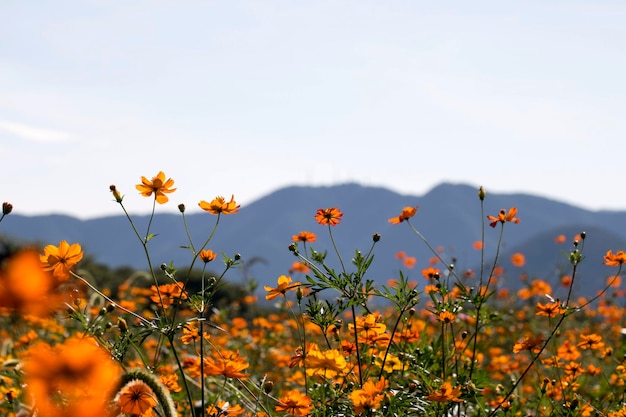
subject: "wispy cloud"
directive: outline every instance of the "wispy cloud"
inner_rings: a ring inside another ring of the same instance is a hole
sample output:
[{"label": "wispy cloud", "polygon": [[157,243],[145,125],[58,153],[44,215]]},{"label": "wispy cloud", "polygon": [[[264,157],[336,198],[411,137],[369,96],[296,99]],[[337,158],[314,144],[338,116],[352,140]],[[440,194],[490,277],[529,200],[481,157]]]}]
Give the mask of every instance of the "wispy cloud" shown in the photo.
[{"label": "wispy cloud", "polygon": [[0,120],[0,131],[4,131],[28,141],[40,143],[55,143],[66,142],[70,140],[70,136],[68,133],[56,130],[46,129],[13,122],[4,120]]}]

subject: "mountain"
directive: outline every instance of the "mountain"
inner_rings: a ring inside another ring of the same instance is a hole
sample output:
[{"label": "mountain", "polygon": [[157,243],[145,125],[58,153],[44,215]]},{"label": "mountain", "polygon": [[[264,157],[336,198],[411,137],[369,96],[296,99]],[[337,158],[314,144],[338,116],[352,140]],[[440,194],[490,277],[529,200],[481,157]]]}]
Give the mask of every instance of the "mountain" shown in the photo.
[{"label": "mountain", "polygon": [[[406,223],[391,226],[387,218],[398,216],[404,206],[420,206],[411,222],[434,248],[442,247],[445,260],[454,257],[457,270],[480,267],[480,253],[472,249],[472,243],[481,239],[482,221],[486,215],[496,215],[501,208],[517,207],[520,224],[506,223],[499,261],[506,269],[510,287],[518,286],[520,274],[549,279],[556,283],[562,273],[568,273],[568,267],[559,273],[558,264],[567,266],[567,257],[561,253],[570,251],[572,236],[586,230],[585,260],[580,266],[579,292],[588,294],[598,290],[611,270],[602,265],[602,256],[607,250],[625,248],[626,238],[626,212],[586,210],[556,201],[526,194],[487,194],[482,215],[476,188],[468,185],[445,183],[435,187],[422,196],[401,195],[386,189],[350,184],[318,187],[292,186],[278,190],[240,209],[237,215],[221,216],[219,227],[207,248],[230,255],[241,254],[243,260],[257,260],[248,271],[262,285],[275,285],[278,276],[287,273],[295,257],[288,250],[292,235],[302,231],[312,231],[318,235],[318,241],[308,247],[328,251],[328,262],[337,269],[340,265],[329,238],[327,228],[316,223],[313,216],[318,208],[339,207],[344,214],[341,223],[332,229],[333,237],[347,265],[357,249],[367,253],[372,243],[372,234],[379,233],[382,237],[374,249],[375,259],[368,276],[381,284],[396,276],[402,265],[394,256],[399,250],[418,259],[417,265],[408,275],[423,284],[421,272],[433,255]],[[61,215],[29,216],[12,214],[0,224],[0,235],[40,244],[57,243],[61,240],[80,243],[86,253],[91,254],[95,260],[113,267],[124,266],[147,269],[145,254],[128,220],[122,215],[83,220]],[[179,247],[188,243],[180,214],[156,214],[150,230],[156,235],[148,244],[154,266],[171,261],[180,268],[189,264],[190,252]],[[209,236],[217,217],[204,212],[187,213],[187,221],[194,244],[198,247]],[[486,220],[484,225],[486,258],[493,259],[501,227],[491,228]],[[526,255],[526,265],[522,268],[512,268],[509,259],[517,251]],[[132,216],[140,234],[145,234],[149,216]],[[242,271],[230,271],[226,277],[235,283],[242,277]],[[564,233],[569,240],[563,244],[555,244],[554,237]]]}]

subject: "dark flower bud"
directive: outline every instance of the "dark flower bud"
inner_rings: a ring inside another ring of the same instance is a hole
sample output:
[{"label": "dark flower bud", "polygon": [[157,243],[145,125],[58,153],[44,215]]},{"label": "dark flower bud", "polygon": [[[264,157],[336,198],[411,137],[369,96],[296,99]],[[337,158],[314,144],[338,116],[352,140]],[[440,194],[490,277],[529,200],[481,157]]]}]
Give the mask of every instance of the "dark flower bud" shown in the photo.
[{"label": "dark flower bud", "polygon": [[160,266],[160,269],[164,271],[165,271],[169,268],[168,267],[166,263],[162,263]]},{"label": "dark flower bud", "polygon": [[381,235],[377,233],[375,233],[374,235],[373,233],[372,239],[374,243],[375,241],[375,243],[379,241],[380,241],[381,237]]},{"label": "dark flower bud", "polygon": [[121,333],[125,333],[128,331],[128,327],[127,323],[123,318],[119,318],[117,323],[118,327],[119,328]]},{"label": "dark flower bud", "polygon": [[115,185],[110,185],[110,187],[109,188],[113,195],[116,201],[116,202],[121,203],[123,199],[123,198],[117,189]]},{"label": "dark flower bud", "polygon": [[583,240],[586,238],[586,231],[585,233],[584,231],[580,233],[580,237],[582,241]]},{"label": "dark flower bud", "polygon": [[7,215],[11,213],[13,209],[13,205],[7,202],[4,202],[2,205],[2,211],[3,215]]},{"label": "dark flower bud", "polygon": [[263,389],[266,394],[268,394],[273,390],[274,384],[272,381],[265,381],[263,385]]},{"label": "dark flower bud", "polygon": [[108,304],[106,307],[107,312],[109,312],[109,313],[114,311],[115,310],[115,306],[112,304]]},{"label": "dark flower bud", "polygon": [[484,200],[486,196],[486,192],[482,186],[479,187],[478,196],[481,201],[483,201]]},{"label": "dark flower bud", "polygon": [[178,205],[178,208],[181,213],[184,213],[185,211],[185,205],[181,203],[181,204]]},{"label": "dark flower bud", "polygon": [[289,251],[294,252],[296,252],[296,247],[295,243],[291,243],[288,247]]},{"label": "dark flower bud", "polygon": [[237,261],[239,261],[241,259],[241,255],[238,253],[237,252],[234,256],[234,260]]}]

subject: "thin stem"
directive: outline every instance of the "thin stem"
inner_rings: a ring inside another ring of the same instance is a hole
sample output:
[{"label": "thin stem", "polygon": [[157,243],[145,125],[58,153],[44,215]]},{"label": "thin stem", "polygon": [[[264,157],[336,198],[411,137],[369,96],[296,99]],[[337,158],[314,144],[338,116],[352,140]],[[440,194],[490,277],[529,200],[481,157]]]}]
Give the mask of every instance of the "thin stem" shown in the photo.
[{"label": "thin stem", "polygon": [[340,252],[339,252],[334,239],[330,225],[328,225],[329,234],[331,239],[332,244],[341,264],[343,273],[346,274],[346,269],[341,256]]}]

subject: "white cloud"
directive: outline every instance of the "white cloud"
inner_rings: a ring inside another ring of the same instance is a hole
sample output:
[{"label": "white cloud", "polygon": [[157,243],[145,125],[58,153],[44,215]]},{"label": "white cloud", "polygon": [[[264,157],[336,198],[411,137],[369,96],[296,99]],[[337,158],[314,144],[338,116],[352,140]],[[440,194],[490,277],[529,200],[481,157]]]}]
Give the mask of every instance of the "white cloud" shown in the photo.
[{"label": "white cloud", "polygon": [[4,120],[0,120],[0,130],[2,130],[18,137],[30,141],[40,143],[55,143],[66,142],[70,140],[70,136],[68,133],[49,129],[45,129],[8,121]]}]

